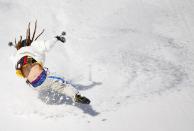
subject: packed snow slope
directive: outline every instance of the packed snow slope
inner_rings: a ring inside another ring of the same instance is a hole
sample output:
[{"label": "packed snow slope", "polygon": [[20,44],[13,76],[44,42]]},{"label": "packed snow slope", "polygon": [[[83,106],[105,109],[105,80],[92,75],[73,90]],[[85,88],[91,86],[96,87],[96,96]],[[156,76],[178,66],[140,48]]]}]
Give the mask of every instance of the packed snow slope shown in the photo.
[{"label": "packed snow slope", "polygon": [[[194,131],[194,125],[194,50],[194,0],[82,0],[0,0],[0,17],[1,21],[0,28],[0,74],[1,85],[0,88],[0,131],[55,131],[120,131]],[[49,92],[38,93],[25,84],[24,80],[16,77],[14,67],[10,59],[15,50],[7,46],[8,42],[25,35],[28,22],[31,22],[31,32],[34,28],[34,23],[37,18],[38,22],[38,33],[45,27],[45,33],[38,39],[47,40],[59,34],[63,31],[67,32],[67,41],[65,44],[61,43],[57,43],[54,49],[47,54],[47,59],[46,66],[52,72],[56,72],[72,82],[73,85],[84,95],[91,99],[91,105],[87,106],[77,104],[73,104],[71,100],[66,99],[60,94]]]}]

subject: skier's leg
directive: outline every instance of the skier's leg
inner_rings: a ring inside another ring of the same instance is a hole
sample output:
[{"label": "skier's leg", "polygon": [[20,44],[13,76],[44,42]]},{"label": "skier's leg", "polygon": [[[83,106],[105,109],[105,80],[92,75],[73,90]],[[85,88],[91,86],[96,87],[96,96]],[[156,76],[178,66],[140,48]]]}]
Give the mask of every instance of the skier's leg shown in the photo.
[{"label": "skier's leg", "polygon": [[60,86],[64,86],[62,88],[58,88],[58,91],[62,93],[63,94],[67,95],[67,96],[71,97],[74,102],[85,104],[89,104],[90,102],[90,100],[84,96],[81,96],[77,90],[70,84],[63,84]]},{"label": "skier's leg", "polygon": [[54,86],[52,86],[52,90],[53,89],[58,92],[70,97],[71,97],[74,102],[85,104],[89,104],[90,102],[90,100],[89,99],[85,97],[80,95],[78,91],[70,84],[66,84],[62,83],[64,84],[57,84]]},{"label": "skier's leg", "polygon": [[72,86],[73,85],[61,83],[57,81],[50,87],[53,89],[53,90],[57,92],[65,95],[73,99],[74,101],[76,94],[80,93]]},{"label": "skier's leg", "polygon": [[72,98],[73,101],[76,102],[84,104],[89,104],[90,102],[90,100],[89,99],[85,97],[80,95],[78,91],[79,90],[77,90],[71,85],[72,84],[66,81],[61,77],[55,76],[49,76],[50,79],[49,80],[51,81],[50,86],[51,89],[57,92],[65,95],[71,98]]},{"label": "skier's leg", "polygon": [[79,93],[78,90],[77,90],[70,84],[62,84],[61,86],[65,87],[61,90],[62,93],[72,98],[72,100],[75,100],[76,93],[77,95]]}]

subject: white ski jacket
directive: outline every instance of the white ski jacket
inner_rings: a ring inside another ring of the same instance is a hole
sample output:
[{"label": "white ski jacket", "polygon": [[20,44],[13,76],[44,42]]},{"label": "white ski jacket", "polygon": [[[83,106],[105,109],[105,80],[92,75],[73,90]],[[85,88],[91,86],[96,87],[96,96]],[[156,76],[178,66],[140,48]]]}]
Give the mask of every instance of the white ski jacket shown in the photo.
[{"label": "white ski jacket", "polygon": [[[39,63],[43,66],[44,66],[45,60],[46,54],[45,56],[46,52],[47,52],[53,47],[58,40],[56,39],[58,38],[53,38],[53,39],[46,41],[42,41],[36,40],[38,41],[33,41],[30,46],[26,46],[19,49],[13,57],[13,61],[15,66],[16,66],[18,61],[23,57],[25,56],[29,56],[33,58]],[[21,77],[24,76],[21,73],[21,71],[17,70],[16,69],[16,74]]]}]

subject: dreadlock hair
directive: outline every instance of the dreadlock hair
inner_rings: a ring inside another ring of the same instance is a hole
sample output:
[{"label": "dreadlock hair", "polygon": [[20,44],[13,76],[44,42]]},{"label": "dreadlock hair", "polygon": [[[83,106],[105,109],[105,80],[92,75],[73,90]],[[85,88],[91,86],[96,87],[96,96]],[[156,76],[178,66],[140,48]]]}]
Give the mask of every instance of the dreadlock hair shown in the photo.
[{"label": "dreadlock hair", "polygon": [[38,35],[37,36],[35,39],[35,35],[37,27],[37,21],[36,19],[35,26],[32,38],[30,36],[30,23],[29,21],[28,27],[26,33],[26,37],[23,41],[22,38],[22,36],[20,36],[20,38],[18,42],[17,41],[15,37],[15,44],[12,43],[14,42],[9,42],[8,44],[10,47],[13,46],[18,50],[23,47],[28,46],[30,46],[32,42],[36,40],[43,34],[44,30],[43,28],[42,32]]}]

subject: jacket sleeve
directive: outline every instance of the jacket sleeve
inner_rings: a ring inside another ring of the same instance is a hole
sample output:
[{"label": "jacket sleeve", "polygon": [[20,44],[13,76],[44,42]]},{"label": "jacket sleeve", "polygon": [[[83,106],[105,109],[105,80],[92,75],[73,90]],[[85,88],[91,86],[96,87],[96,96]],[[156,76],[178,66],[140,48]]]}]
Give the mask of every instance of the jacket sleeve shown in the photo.
[{"label": "jacket sleeve", "polygon": [[54,46],[58,40],[56,39],[58,38],[52,38],[52,39],[45,41],[38,41],[38,40],[33,42],[31,45],[32,46],[41,52],[47,52],[51,50],[53,48],[51,47],[55,47]]}]

